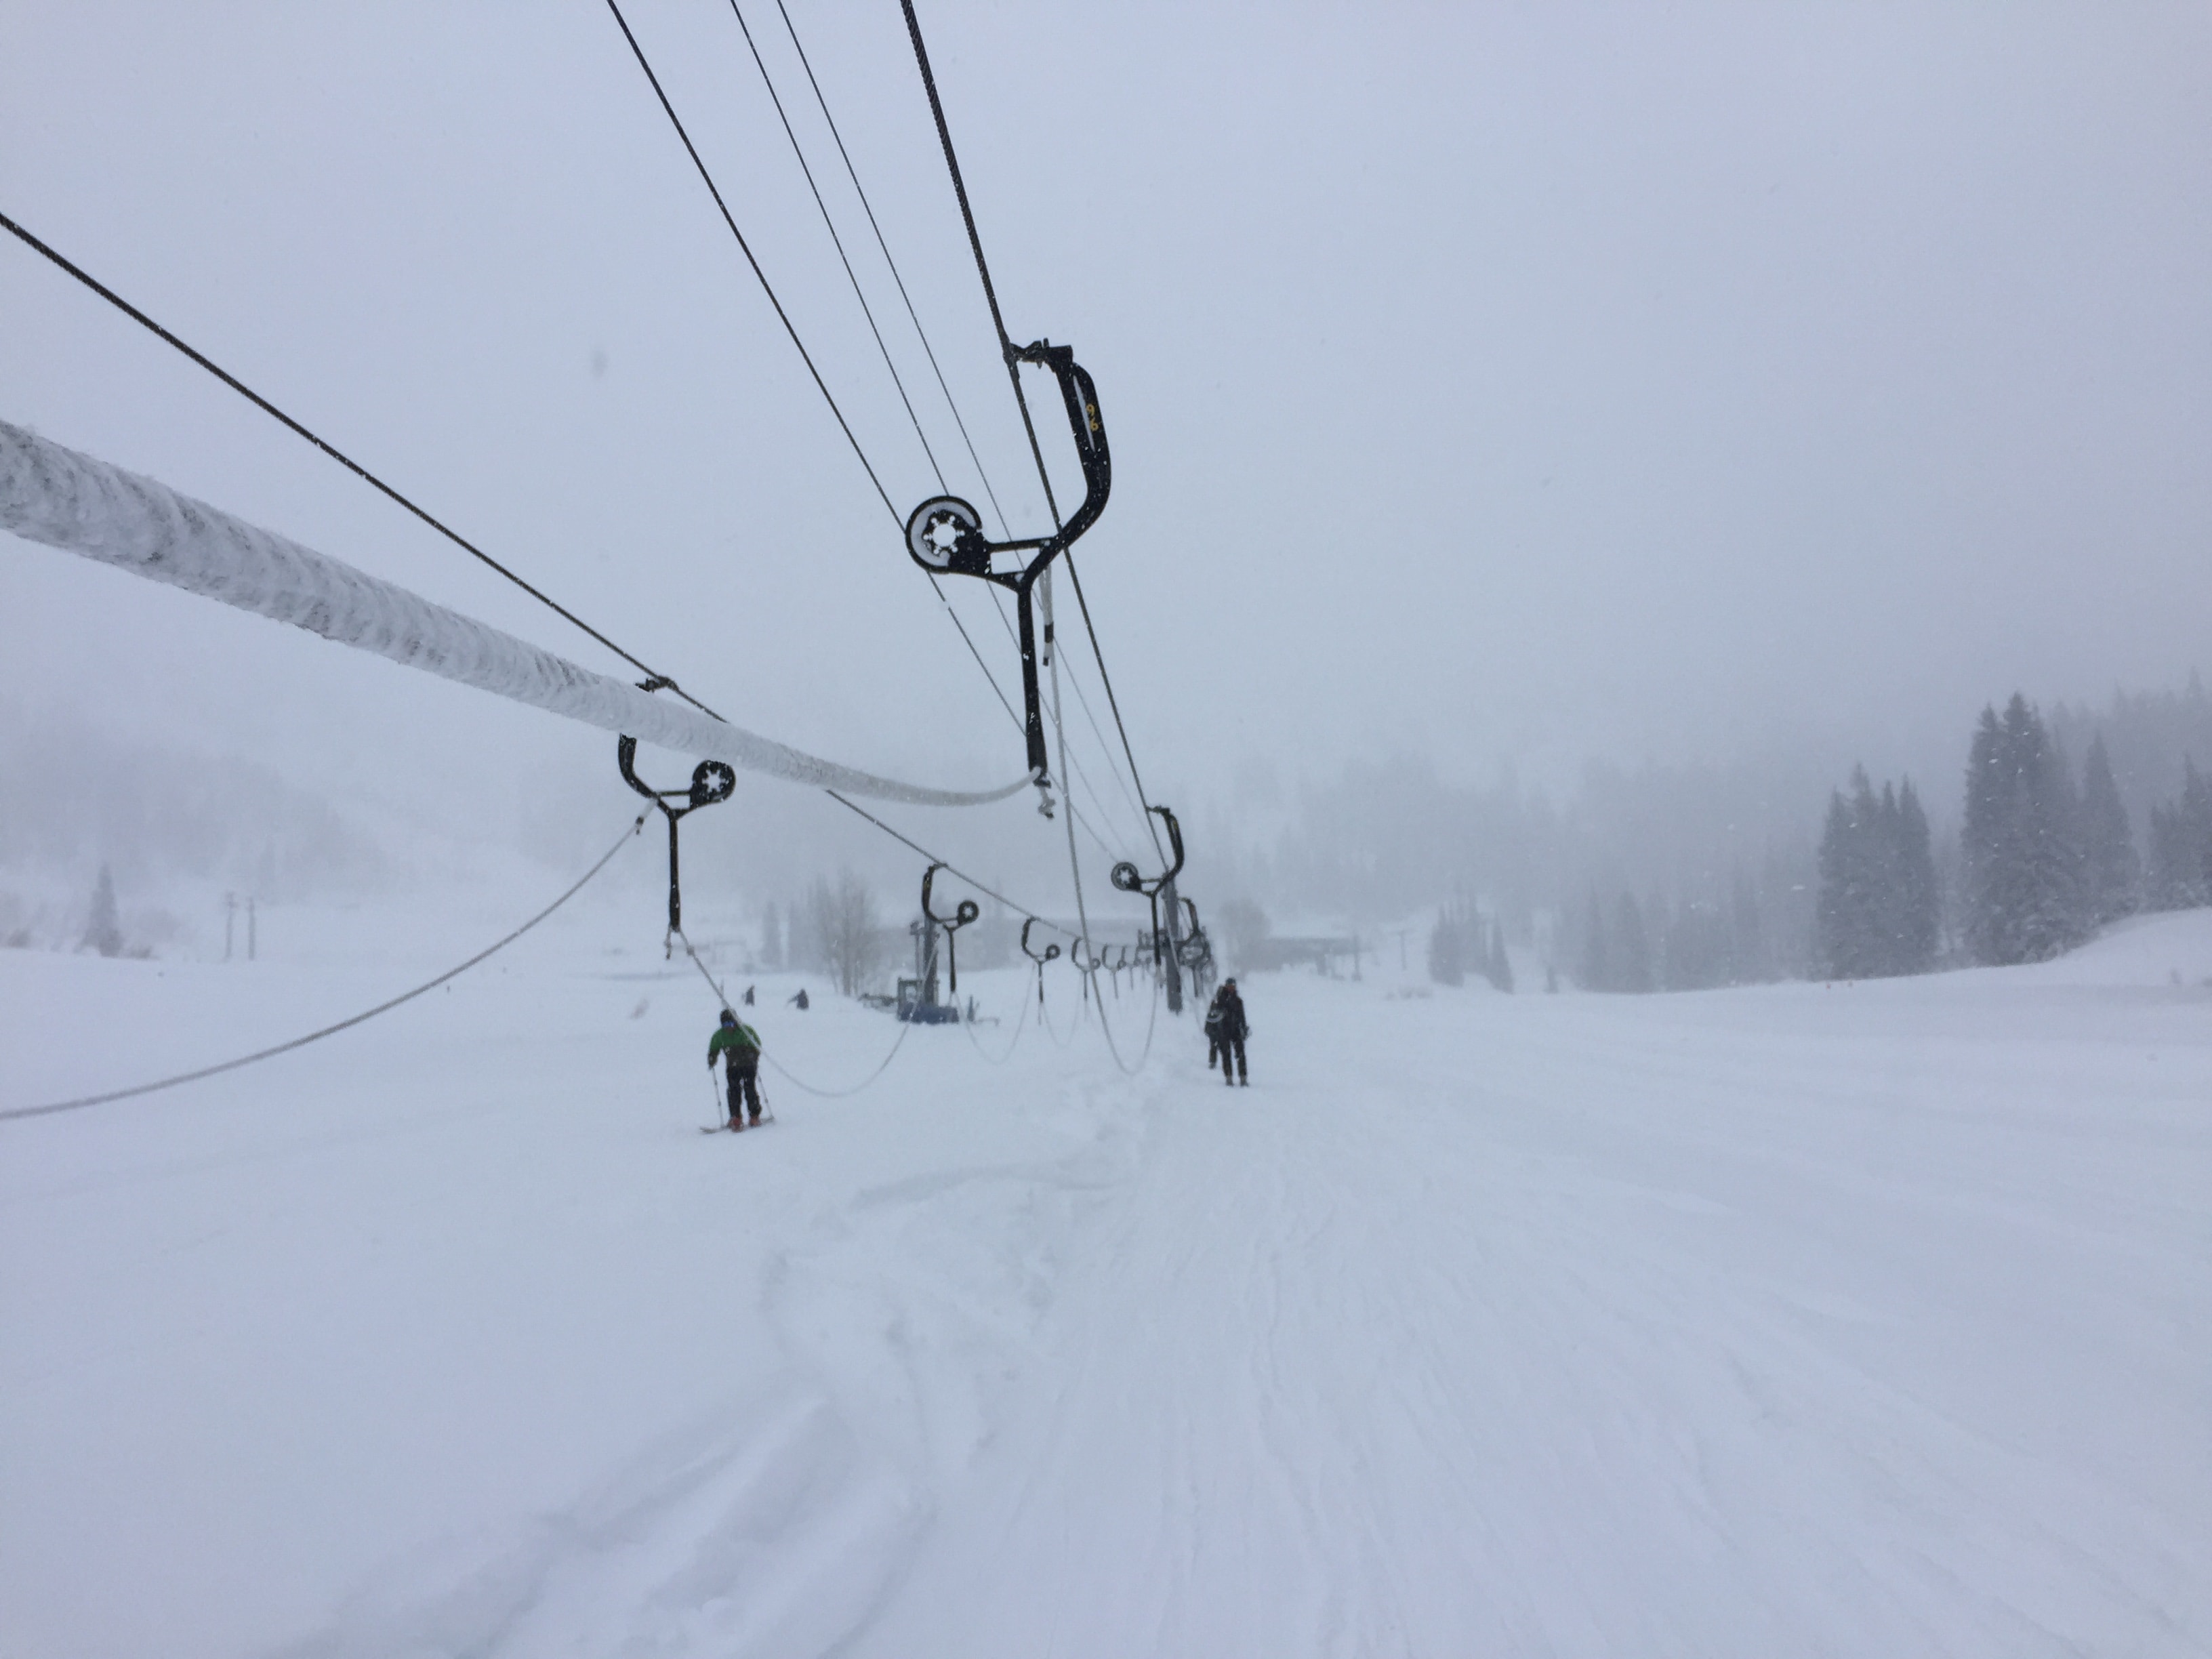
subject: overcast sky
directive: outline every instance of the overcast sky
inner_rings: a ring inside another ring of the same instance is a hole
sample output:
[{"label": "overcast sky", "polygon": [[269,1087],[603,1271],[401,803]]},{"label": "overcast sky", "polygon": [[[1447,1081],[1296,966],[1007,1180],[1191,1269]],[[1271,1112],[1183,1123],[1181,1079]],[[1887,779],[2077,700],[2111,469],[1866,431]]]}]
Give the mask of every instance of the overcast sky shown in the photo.
[{"label": "overcast sky", "polygon": [[[1117,688],[1153,791],[1207,793],[1253,759],[1297,775],[1364,750],[1423,750],[1450,775],[1565,777],[1582,760],[1718,759],[1799,731],[1834,737],[1881,769],[2017,686],[2047,698],[2173,684],[2212,658],[2212,7],[2192,5],[985,6],[933,0],[921,9],[1010,330],[1072,343],[1097,379],[1116,464],[1114,500],[1078,556]],[[0,60],[0,208],[735,720],[791,743],[918,780],[973,787],[1018,772],[1021,742],[902,546],[896,519],[939,486],[846,282],[727,3],[633,0],[630,20],[893,501],[886,512],[748,271],[603,4],[14,4]],[[0,696],[21,714],[64,701],[135,737],[260,757],[307,778],[508,793],[520,773],[612,787],[605,739],[12,539],[0,552]],[[0,411],[604,669],[618,665],[19,246],[0,238]],[[1043,511],[896,3],[788,3],[1000,501],[1033,534]],[[769,0],[744,4],[952,490],[982,492]],[[955,598],[1003,684],[1018,683],[1012,649],[977,583]],[[1055,398],[1032,390],[1064,502],[1079,495]]]}]

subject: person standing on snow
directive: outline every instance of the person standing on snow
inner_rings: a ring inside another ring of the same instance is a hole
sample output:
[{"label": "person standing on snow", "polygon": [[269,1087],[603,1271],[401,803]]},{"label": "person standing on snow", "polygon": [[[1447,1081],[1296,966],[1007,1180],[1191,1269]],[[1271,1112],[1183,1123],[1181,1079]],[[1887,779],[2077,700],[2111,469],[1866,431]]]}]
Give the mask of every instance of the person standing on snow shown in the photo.
[{"label": "person standing on snow", "polygon": [[739,1131],[745,1127],[739,1112],[741,1092],[748,1106],[751,1125],[760,1125],[763,1106],[757,1079],[762,1042],[756,1030],[740,1022],[733,1011],[726,1007],[721,1012],[720,1026],[710,1039],[707,1062],[711,1072],[718,1054],[725,1059],[730,1130]]},{"label": "person standing on snow", "polygon": [[1221,1048],[1220,1028],[1223,1017],[1223,998],[1226,992],[1226,986],[1218,988],[1208,1006],[1203,1024],[1208,1043],[1208,1067],[1212,1070],[1218,1062]]},{"label": "person standing on snow", "polygon": [[1233,977],[1224,980],[1215,1000],[1214,1009],[1221,1016],[1215,1029],[1224,1085],[1237,1084],[1249,1086],[1246,1067],[1245,1042],[1249,1030],[1244,1007]]}]

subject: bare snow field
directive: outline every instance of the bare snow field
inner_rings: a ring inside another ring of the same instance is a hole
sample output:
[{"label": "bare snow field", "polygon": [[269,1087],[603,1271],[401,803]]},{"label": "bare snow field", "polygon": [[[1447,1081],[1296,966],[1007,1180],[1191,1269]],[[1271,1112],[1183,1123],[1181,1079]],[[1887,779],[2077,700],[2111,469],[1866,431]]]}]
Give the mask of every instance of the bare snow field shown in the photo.
[{"label": "bare snow field", "polygon": [[[778,1124],[762,1135],[705,1137],[711,1000],[700,983],[565,924],[374,1024],[246,1071],[143,1099],[0,1127],[0,1652],[16,1656],[708,1655],[712,1656],[1526,1656],[1741,1657],[2212,1654],[2212,911],[2136,922],[2059,963],[1887,982],[1638,998],[1455,993],[1277,975],[1249,980],[1254,1086],[1225,1092],[1188,1021],[1160,1020],[1150,1066],[1125,1079],[1054,965],[1048,1030],[1015,1028],[1025,975],[963,975],[1002,1025],[915,1030],[877,1087],[828,1101],[766,1078]],[[102,1089],[207,1063],[355,1011],[420,976],[383,963],[198,965],[0,951],[0,1108]],[[767,979],[757,1019],[775,1058],[825,1087],[857,1080],[898,1034],[886,1017],[826,999],[802,1016]],[[1145,1003],[1107,1000],[1125,1052],[1144,1044]]]}]

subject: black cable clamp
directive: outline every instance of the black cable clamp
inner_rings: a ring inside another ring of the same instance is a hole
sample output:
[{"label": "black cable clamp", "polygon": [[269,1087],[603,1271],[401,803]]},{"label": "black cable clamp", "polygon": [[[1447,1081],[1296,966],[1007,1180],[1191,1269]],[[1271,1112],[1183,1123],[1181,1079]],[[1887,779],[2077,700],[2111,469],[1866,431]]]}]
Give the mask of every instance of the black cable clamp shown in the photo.
[{"label": "black cable clamp", "polygon": [[[672,955],[672,939],[682,929],[678,821],[690,811],[727,800],[734,793],[737,779],[734,769],[722,761],[705,760],[696,767],[688,787],[658,791],[639,779],[634,767],[637,738],[625,735],[618,737],[617,762],[621,775],[634,791],[652,801],[667,820],[669,843],[668,931],[664,939],[665,955]],[[674,681],[656,677],[640,683],[640,689],[647,692],[674,688]],[[683,805],[671,805],[671,800],[682,800]]]},{"label": "black cable clamp", "polygon": [[945,867],[941,863],[932,863],[926,871],[922,880],[921,907],[926,919],[945,930],[949,993],[957,997],[956,935],[958,930],[977,920],[980,915],[980,906],[972,897],[960,900],[951,919],[936,915],[932,907],[932,886],[935,870]]},{"label": "black cable clamp", "polygon": [[[927,499],[911,513],[904,526],[908,550],[915,562],[933,574],[974,576],[1006,588],[1016,594],[1028,764],[1041,789],[1051,782],[1042,710],[1031,589],[1055,558],[1090,528],[1103,510],[1111,486],[1110,455],[1091,376],[1075,362],[1071,348],[1040,340],[1024,349],[1009,348],[1009,362],[1029,362],[1049,368],[1059,382],[1085,484],[1085,500],[1052,536],[1000,542],[984,537],[981,513],[965,499],[948,495]],[[994,557],[1000,554],[1028,554],[1018,568],[993,569]]]},{"label": "black cable clamp", "polygon": [[1024,920],[1020,938],[1020,947],[1023,954],[1035,963],[1038,1003],[1042,1009],[1045,1000],[1043,970],[1045,964],[1060,957],[1060,947],[1055,943],[1048,942],[1042,954],[1032,951],[1030,945],[1030,933],[1038,919],[1030,917]]},{"label": "black cable clamp", "polygon": [[1161,933],[1158,904],[1159,891],[1179,875],[1186,858],[1178,822],[1171,810],[1164,806],[1151,806],[1148,811],[1161,817],[1166,825],[1173,851],[1172,865],[1159,877],[1146,879],[1133,862],[1124,860],[1115,864],[1109,873],[1109,882],[1117,890],[1146,896],[1152,907],[1152,932],[1156,954],[1161,947]]}]

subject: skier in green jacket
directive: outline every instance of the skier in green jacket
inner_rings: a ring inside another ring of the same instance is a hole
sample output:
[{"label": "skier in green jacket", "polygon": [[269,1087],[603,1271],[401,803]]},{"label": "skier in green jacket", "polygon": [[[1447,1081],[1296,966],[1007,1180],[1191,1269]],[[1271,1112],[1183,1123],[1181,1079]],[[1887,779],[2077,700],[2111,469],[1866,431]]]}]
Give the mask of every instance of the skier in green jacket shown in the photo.
[{"label": "skier in green jacket", "polygon": [[739,1115],[740,1091],[749,1107],[750,1123],[757,1127],[761,1122],[763,1106],[757,1080],[761,1040],[757,1031],[740,1022],[733,1011],[726,1007],[721,1012],[720,1026],[710,1039],[707,1063],[711,1071],[719,1054],[725,1059],[729,1118],[728,1129],[740,1132],[746,1125]]}]

